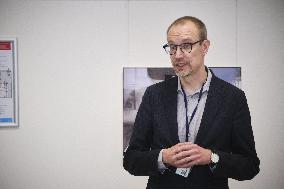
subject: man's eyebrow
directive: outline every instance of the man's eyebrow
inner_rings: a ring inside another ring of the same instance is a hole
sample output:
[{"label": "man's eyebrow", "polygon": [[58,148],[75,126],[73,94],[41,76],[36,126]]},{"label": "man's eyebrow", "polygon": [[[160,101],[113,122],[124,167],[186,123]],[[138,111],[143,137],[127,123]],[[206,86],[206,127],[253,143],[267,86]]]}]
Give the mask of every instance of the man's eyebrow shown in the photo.
[{"label": "man's eyebrow", "polygon": [[191,40],[185,40],[187,41],[182,41],[182,43],[178,44],[175,43],[171,41],[168,41],[168,44],[175,45],[188,44],[190,44],[195,43]]},{"label": "man's eyebrow", "polygon": [[[183,40],[182,38],[181,43],[192,43],[196,42],[192,39],[188,38],[184,39]],[[168,43],[174,43],[174,41],[170,40],[169,39]]]},{"label": "man's eyebrow", "polygon": [[191,39],[186,39],[182,40],[182,43],[191,43],[195,42]]}]

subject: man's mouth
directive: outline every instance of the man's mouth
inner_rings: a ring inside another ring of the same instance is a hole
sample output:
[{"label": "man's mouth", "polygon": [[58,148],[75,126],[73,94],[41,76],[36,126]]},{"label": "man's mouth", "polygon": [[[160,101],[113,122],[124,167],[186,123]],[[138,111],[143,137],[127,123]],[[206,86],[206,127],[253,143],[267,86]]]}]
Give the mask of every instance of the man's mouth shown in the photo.
[{"label": "man's mouth", "polygon": [[175,65],[177,66],[176,67],[179,69],[183,69],[186,65],[187,64],[180,63]]}]

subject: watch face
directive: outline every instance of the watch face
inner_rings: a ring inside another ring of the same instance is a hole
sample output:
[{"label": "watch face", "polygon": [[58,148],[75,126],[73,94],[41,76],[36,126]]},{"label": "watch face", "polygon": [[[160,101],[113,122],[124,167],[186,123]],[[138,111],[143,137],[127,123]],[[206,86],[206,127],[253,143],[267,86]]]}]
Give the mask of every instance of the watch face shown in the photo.
[{"label": "watch face", "polygon": [[212,152],[211,160],[213,163],[217,163],[219,160],[219,156],[217,154],[213,153]]}]

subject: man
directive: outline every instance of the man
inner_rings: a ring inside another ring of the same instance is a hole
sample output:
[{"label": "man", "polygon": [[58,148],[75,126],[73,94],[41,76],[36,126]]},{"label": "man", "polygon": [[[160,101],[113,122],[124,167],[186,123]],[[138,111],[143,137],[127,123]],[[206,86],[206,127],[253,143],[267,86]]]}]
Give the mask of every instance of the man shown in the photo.
[{"label": "man", "polygon": [[124,168],[132,174],[150,176],[148,181],[147,188],[154,189],[228,189],[228,178],[239,180],[252,179],[259,171],[259,160],[256,152],[249,110],[244,92],[230,84],[216,77],[204,64],[204,59],[210,45],[204,23],[195,17],[186,16],[178,19],[171,24],[167,31],[167,43],[163,47],[170,56],[171,62],[177,76],[168,80],[154,85],[147,88],[137,114],[129,146],[124,154]]}]

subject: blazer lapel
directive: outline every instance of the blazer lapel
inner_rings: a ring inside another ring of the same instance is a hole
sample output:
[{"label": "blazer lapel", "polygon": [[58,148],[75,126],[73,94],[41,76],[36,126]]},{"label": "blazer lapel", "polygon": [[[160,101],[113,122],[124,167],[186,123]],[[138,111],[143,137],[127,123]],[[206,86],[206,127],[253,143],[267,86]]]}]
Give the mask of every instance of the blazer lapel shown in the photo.
[{"label": "blazer lapel", "polygon": [[177,116],[177,83],[178,81],[176,76],[168,81],[167,85],[165,85],[164,96],[165,96],[164,109],[166,114],[165,114],[167,122],[166,124],[170,132],[171,142],[174,144],[179,143],[178,131]]},{"label": "blazer lapel", "polygon": [[195,142],[197,144],[202,145],[202,141],[206,136],[211,127],[210,126],[210,125],[213,121],[219,108],[220,108],[222,101],[222,85],[219,84],[218,79],[213,73],[209,89],[205,107],[202,118],[200,126]]}]

